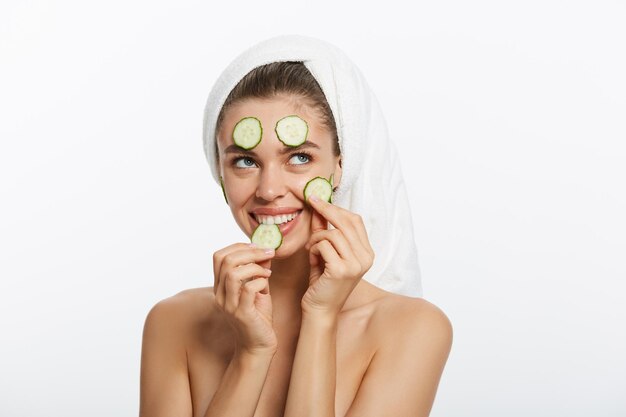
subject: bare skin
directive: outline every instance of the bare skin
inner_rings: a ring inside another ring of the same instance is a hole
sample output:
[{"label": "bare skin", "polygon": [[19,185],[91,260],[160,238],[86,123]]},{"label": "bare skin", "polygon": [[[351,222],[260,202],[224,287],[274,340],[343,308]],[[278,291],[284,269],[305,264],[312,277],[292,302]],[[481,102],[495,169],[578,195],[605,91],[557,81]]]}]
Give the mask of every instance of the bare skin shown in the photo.
[{"label": "bare skin", "polygon": [[[149,355],[160,356],[159,365],[163,372],[144,372],[142,384],[142,417],[174,415],[199,417],[203,416],[234,353],[234,340],[231,329],[225,325],[214,305],[213,287],[186,290],[159,303],[153,330],[154,344],[147,347]],[[356,305],[343,311],[337,333],[337,370],[336,417],[344,416],[358,391],[363,377],[376,351],[403,340],[407,347],[415,342],[414,352],[438,352],[428,358],[413,357],[403,364],[419,370],[431,365],[432,370],[421,375],[419,386],[412,386],[413,395],[423,402],[421,416],[427,416],[433,401],[442,371],[449,352],[447,318],[438,308],[424,299],[407,297],[386,292],[364,281],[358,286],[350,300]],[[299,323],[295,318],[276,329],[279,336],[279,348],[270,365],[254,417],[283,415]],[[153,352],[165,341],[159,339],[158,333],[170,340],[177,354]],[[389,383],[382,378],[375,387],[375,391],[385,392]],[[153,408],[147,403],[150,398],[163,400]],[[180,380],[172,380],[172,375],[181,375]],[[406,336],[407,332],[415,335],[415,340]],[[149,340],[144,337],[144,351]],[[142,362],[149,359],[145,352]],[[439,338],[432,336],[431,332],[439,334]],[[401,385],[409,382],[398,381]]]},{"label": "bare skin", "polygon": [[[426,300],[389,293],[360,278],[371,263],[368,244],[356,217],[331,205],[312,208],[302,200],[301,190],[309,179],[334,173],[335,186],[341,179],[340,159],[331,153],[331,137],[321,126],[314,113],[295,105],[290,97],[278,97],[270,100],[255,99],[240,103],[226,113],[223,132],[231,132],[235,123],[243,117],[255,114],[262,122],[265,136],[250,159],[234,160],[223,150],[233,142],[229,135],[218,135],[220,166],[230,207],[237,224],[249,237],[256,226],[249,213],[251,209],[259,207],[296,207],[302,209],[297,222],[275,254],[264,255],[240,242],[214,253],[214,287],[190,289],[161,301],[150,312],[145,323],[142,350],[140,417],[177,415],[199,417],[235,415],[245,417],[309,415],[343,417],[392,415],[397,416],[428,416],[452,344],[452,326],[444,313]],[[353,266],[358,259],[362,267],[354,278],[355,286],[343,290],[346,300],[333,290],[331,298],[311,293],[315,274],[310,254],[316,254],[321,272],[330,247],[321,248],[322,237],[332,238],[333,245],[339,248],[338,230],[331,236],[320,230],[324,220],[332,219],[349,238]],[[280,118],[293,113],[302,115],[311,127],[309,141],[319,146],[309,150],[314,158],[303,164],[290,153],[283,156],[280,152],[284,147],[270,127]],[[227,308],[225,299],[241,306],[236,310],[251,313],[241,322],[233,321],[234,308]],[[240,267],[232,262],[234,252],[241,259],[255,256],[255,262],[243,261]],[[262,276],[260,266],[271,269],[271,275]],[[238,281],[241,296],[234,297],[233,289]],[[242,285],[240,278],[254,279]],[[250,317],[261,318],[250,325]],[[358,228],[360,244],[354,233]]]}]

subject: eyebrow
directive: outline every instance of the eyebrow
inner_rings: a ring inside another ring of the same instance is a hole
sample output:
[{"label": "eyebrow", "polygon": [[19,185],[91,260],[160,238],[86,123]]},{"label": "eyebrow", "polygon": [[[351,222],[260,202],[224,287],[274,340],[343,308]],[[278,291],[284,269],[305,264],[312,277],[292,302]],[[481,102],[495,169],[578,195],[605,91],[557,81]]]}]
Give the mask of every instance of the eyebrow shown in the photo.
[{"label": "eyebrow", "polygon": [[[298,146],[294,147],[285,145],[279,152],[281,155],[297,150],[308,148],[314,148],[320,150],[319,146],[313,142],[307,141]],[[224,151],[225,154],[232,153],[241,153],[253,155],[257,155],[254,151],[246,150],[235,144],[230,144]]]}]

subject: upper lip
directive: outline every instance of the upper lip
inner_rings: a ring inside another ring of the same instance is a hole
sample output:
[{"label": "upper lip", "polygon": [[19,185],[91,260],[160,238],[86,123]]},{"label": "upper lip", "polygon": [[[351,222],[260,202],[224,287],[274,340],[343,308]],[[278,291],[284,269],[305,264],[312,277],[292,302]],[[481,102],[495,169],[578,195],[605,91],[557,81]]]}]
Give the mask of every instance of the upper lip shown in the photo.
[{"label": "upper lip", "polygon": [[301,210],[301,208],[286,207],[272,208],[266,207],[268,208],[258,208],[251,211],[252,214],[261,215],[269,215],[274,216],[293,213],[297,212]]}]

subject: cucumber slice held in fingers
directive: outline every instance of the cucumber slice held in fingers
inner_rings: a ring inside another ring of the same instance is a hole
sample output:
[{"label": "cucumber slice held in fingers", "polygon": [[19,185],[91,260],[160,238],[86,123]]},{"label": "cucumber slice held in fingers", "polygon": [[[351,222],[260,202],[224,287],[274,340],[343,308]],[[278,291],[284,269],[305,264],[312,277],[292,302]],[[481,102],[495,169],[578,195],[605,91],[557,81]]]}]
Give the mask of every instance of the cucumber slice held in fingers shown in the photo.
[{"label": "cucumber slice held in fingers", "polygon": [[332,204],[332,184],[326,178],[318,176],[308,181],[303,191],[304,195],[305,201],[308,201],[309,197],[313,194],[317,195],[321,199],[326,201]]},{"label": "cucumber slice held in fingers", "polygon": [[237,122],[234,128],[232,136],[235,144],[244,149],[248,150],[257,146],[261,140],[263,131],[260,120],[254,117],[246,117]]},{"label": "cucumber slice held in fingers", "polygon": [[286,145],[294,147],[298,146],[305,142],[308,134],[308,125],[305,120],[296,115],[289,115],[279,120],[276,124],[275,129],[278,139]]},{"label": "cucumber slice held in fingers", "polygon": [[251,242],[262,248],[272,249],[277,250],[281,245],[283,240],[283,236],[277,224],[259,224],[252,234],[251,238]]}]

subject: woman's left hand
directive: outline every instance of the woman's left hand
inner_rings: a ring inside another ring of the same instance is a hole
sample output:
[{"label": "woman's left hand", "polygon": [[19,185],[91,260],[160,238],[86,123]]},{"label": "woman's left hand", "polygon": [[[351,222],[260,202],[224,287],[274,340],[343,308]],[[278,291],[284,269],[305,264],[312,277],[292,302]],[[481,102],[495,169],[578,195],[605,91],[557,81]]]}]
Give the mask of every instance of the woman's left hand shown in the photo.
[{"label": "woman's left hand", "polygon": [[[309,287],[302,299],[301,305],[304,313],[338,315],[346,301],[363,276],[372,266],[375,254],[370,244],[364,224],[361,216],[348,210],[319,199],[308,198],[313,209],[311,225],[312,234],[305,248],[309,251],[310,272]],[[336,228],[328,230],[328,223],[332,224]]]}]

